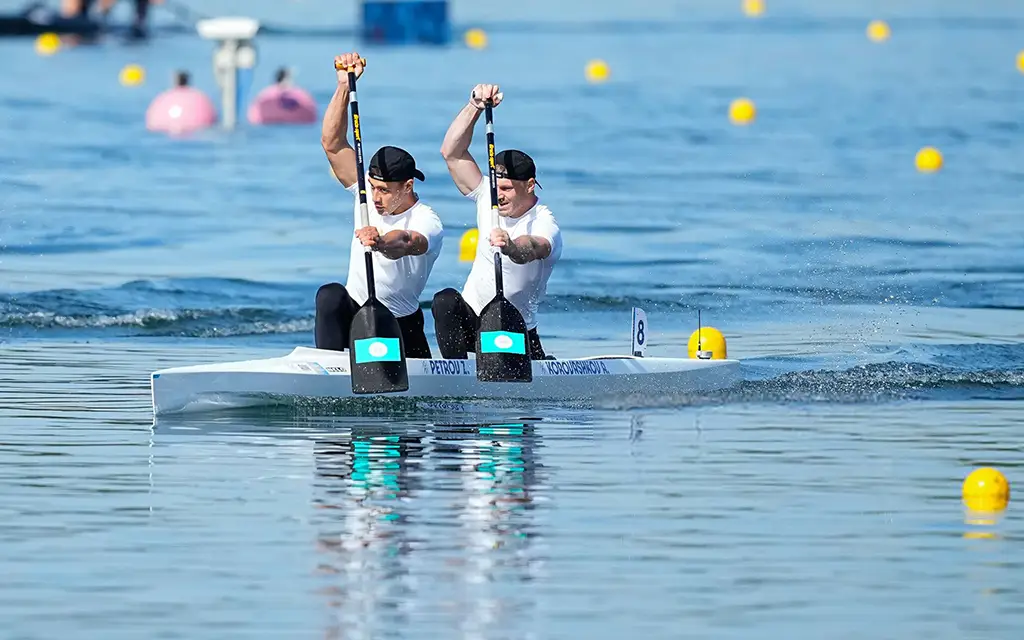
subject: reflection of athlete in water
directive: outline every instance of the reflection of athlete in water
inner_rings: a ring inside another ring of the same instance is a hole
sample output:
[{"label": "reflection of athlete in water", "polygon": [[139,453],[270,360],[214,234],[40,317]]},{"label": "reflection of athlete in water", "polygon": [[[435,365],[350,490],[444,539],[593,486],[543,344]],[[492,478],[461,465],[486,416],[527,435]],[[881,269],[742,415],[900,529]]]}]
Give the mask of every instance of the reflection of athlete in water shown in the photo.
[{"label": "reflection of athlete in water", "polygon": [[460,628],[464,637],[488,637],[500,631],[520,636],[529,635],[532,612],[538,602],[528,591],[518,587],[537,578],[542,571],[543,560],[534,544],[539,533],[535,516],[534,490],[539,483],[537,473],[542,467],[536,458],[541,442],[533,424],[524,423],[436,426],[432,455],[449,463],[459,482],[458,497],[451,520],[460,525],[455,539],[463,551],[457,556],[459,563]]},{"label": "reflection of athlete in water", "polygon": [[[164,0],[132,0],[135,7],[135,20],[131,28],[131,37],[136,38],[146,38],[146,22],[150,5],[162,4]],[[87,19],[96,0],[61,0],[61,16],[67,18],[80,18]],[[102,23],[118,0],[99,0],[98,4],[101,18]]]},{"label": "reflection of athlete in water", "polygon": [[423,436],[395,432],[385,429],[374,432],[364,426],[355,434],[343,434],[313,441],[316,472],[313,525],[318,529],[318,548],[325,554],[318,570],[327,581],[322,592],[328,595],[333,619],[325,636],[331,639],[369,636],[381,622],[401,628],[409,626],[404,610],[392,604],[408,599],[410,593],[408,560],[412,547],[407,519],[409,507],[421,487],[414,472],[424,457]]},{"label": "reflection of athlete in water", "polygon": [[[355,433],[315,439],[313,451],[316,467],[311,525],[317,530],[318,549],[323,553],[319,569],[333,619],[325,635],[328,639],[361,637],[410,627],[418,612],[454,613],[463,635],[484,637],[515,624],[536,605],[529,589],[520,593],[519,585],[535,578],[542,563],[530,540],[539,533],[533,517],[539,438],[532,423],[435,425],[430,430],[405,432],[363,426]],[[444,582],[451,575],[460,580]]]}]

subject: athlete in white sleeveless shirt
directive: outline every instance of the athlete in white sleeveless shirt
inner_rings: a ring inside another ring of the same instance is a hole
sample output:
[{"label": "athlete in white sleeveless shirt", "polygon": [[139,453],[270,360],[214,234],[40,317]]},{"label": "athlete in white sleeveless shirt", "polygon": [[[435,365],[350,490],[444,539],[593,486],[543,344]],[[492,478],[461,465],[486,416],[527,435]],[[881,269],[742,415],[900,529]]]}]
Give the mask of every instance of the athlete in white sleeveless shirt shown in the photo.
[{"label": "athlete in white sleeveless shirt", "polygon": [[413,157],[404,150],[390,146],[381,147],[370,159],[366,178],[369,226],[362,227],[358,190],[356,154],[346,137],[350,94],[346,69],[354,65],[357,79],[363,71],[358,52],[335,57],[338,74],[338,86],[324,114],[322,136],[322,144],[335,175],[348,191],[355,196],[354,217],[355,234],[352,239],[347,284],[332,283],[321,286],[316,295],[315,340],[318,349],[346,350],[352,318],[367,298],[364,246],[372,247],[376,296],[396,317],[402,333],[406,356],[412,358],[430,358],[431,354],[424,331],[424,316],[419,305],[419,298],[442,246],[443,230],[441,221],[432,209],[421,201],[414,190],[414,179],[424,180],[424,174],[417,169]]},{"label": "athlete in white sleeveless shirt", "polygon": [[545,295],[548,281],[562,250],[561,236],[558,224],[549,208],[540,203],[535,191],[537,187],[535,163],[527,154],[518,150],[506,150],[495,154],[499,220],[497,228],[492,223],[489,182],[469,152],[474,127],[484,107],[485,100],[492,99],[495,107],[503,100],[498,85],[480,84],[473,89],[469,102],[455,118],[447,132],[441,150],[455,184],[464,195],[475,200],[480,240],[470,274],[461,293],[451,288],[440,291],[433,297],[432,310],[439,347],[443,358],[465,359],[475,348],[481,310],[495,297],[493,252],[496,247],[509,259],[502,260],[504,295],[521,313],[527,326],[532,359],[545,359],[537,328],[537,310]]}]

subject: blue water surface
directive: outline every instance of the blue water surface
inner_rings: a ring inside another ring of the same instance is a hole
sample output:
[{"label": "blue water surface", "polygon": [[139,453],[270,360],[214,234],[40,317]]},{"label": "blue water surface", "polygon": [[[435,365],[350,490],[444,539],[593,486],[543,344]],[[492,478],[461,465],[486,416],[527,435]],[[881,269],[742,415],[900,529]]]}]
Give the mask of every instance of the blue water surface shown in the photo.
[{"label": "blue water surface", "polygon": [[[588,410],[542,405],[522,411],[386,408],[360,415],[294,410],[234,412],[153,422],[149,372],[169,366],[278,355],[313,341],[313,297],[321,283],[346,280],[353,202],[327,168],[318,125],[209,131],[176,140],[145,131],[144,109],[178,69],[189,69],[197,87],[215,95],[210,48],[163,8],[153,41],[131,46],[114,39],[38,57],[29,38],[0,40],[0,378],[0,612],[5,637],[274,637],[1017,638],[1022,624],[1020,520],[1013,505],[999,515],[964,513],[959,483],[975,466],[996,465],[1015,483],[1021,476],[1019,427],[1024,416],[1024,222],[1021,216],[1024,77],[1016,68],[1024,8],[1008,1],[978,4],[770,2],[766,16],[750,20],[732,3],[650,1],[649,6],[588,3],[453,4],[455,27],[484,26],[489,47],[362,48],[369,62],[358,91],[367,150],[393,143],[412,152],[428,178],[417,190],[445,221],[445,246],[422,299],[466,279],[456,246],[475,209],[452,185],[438,149],[447,126],[477,82],[499,82],[506,98],[495,112],[497,146],[526,149],[538,163],[541,195],[562,226],[566,245],[539,316],[544,346],[558,357],[628,352],[631,307],[648,311],[651,355],[683,355],[698,317],[726,333],[730,355],[743,361],[744,382],[726,392],[607,400]],[[358,46],[343,30],[353,17],[321,2],[211,2],[206,12],[248,12],[285,29],[261,37],[253,94],[284,64],[324,108],[334,88],[333,55]],[[748,127],[729,124],[728,103],[740,96],[757,102],[757,119]],[[938,174],[918,173],[913,156],[926,144],[942,149],[946,163]],[[587,84],[583,66],[598,57],[611,66],[607,84]],[[872,44],[863,29],[872,18],[890,19],[892,39]],[[146,67],[143,86],[122,87],[117,72],[128,62]],[[484,159],[482,129],[472,150]]]}]

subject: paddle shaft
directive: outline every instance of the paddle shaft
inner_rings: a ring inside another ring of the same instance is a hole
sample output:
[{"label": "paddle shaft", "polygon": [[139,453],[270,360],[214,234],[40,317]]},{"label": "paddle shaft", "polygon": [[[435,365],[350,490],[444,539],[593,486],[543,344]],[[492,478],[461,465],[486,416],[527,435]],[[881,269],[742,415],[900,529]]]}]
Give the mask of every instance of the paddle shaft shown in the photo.
[{"label": "paddle shaft", "polygon": [[[354,147],[356,155],[357,175],[361,221],[363,227],[369,226],[368,204],[367,203],[365,177],[359,113],[356,86],[356,76],[354,70],[350,68],[348,72],[348,81],[350,89],[350,104],[353,127]],[[368,299],[375,299],[375,285],[373,267],[372,248],[365,245],[364,250]]]},{"label": "paddle shaft", "polygon": [[[477,379],[484,382],[531,382],[533,378],[531,361],[527,338],[527,329],[521,313],[503,294],[502,251],[494,251],[495,280],[495,297],[480,310],[476,344],[477,360]],[[500,228],[493,118],[493,101],[485,98],[486,132],[492,225],[494,230]]]},{"label": "paddle shaft", "polygon": [[[488,148],[489,183],[493,228],[499,228],[499,213],[498,206],[495,159],[495,148],[493,118],[493,102],[489,98],[485,103],[486,141]],[[494,255],[496,297],[503,298],[503,279],[501,253],[499,249]]]}]

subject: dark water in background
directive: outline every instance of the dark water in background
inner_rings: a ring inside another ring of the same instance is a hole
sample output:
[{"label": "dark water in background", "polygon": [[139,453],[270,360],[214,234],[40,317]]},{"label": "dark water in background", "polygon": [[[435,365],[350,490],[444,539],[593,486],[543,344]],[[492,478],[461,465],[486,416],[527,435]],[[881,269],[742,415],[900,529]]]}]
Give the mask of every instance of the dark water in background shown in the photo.
[{"label": "dark water in background", "polygon": [[[508,100],[495,113],[498,145],[530,150],[567,243],[540,320],[546,346],[558,356],[626,351],[630,306],[644,306],[653,325],[651,354],[680,355],[700,308],[705,322],[724,330],[748,380],[737,389],[696,397],[614,400],[591,412],[541,405],[523,413],[386,412],[369,416],[247,412],[151,423],[147,374],[159,367],[279,354],[312,340],[312,297],[321,282],[345,279],[352,201],[330,176],[315,127],[214,132],[175,142],[145,133],[141,114],[175,68],[190,68],[199,87],[212,91],[208,45],[188,36],[167,37],[146,47],[103,46],[39,58],[28,40],[0,42],[5,69],[0,95],[0,534],[0,618],[8,637],[138,637],[624,637],[1015,637],[1021,623],[1019,524],[1013,507],[995,524],[966,521],[959,502],[959,482],[974,465],[996,464],[1016,481],[1024,403],[1024,228],[1020,211],[1023,77],[1013,68],[1024,11],[1006,2],[939,12],[913,3],[892,21],[894,38],[880,47],[865,40],[862,27],[878,14],[787,3],[763,22],[743,21],[730,5],[614,29],[599,23],[618,9],[592,8],[593,25],[538,29],[495,22],[489,50],[364,49],[371,62],[360,90],[367,147],[396,143],[412,151],[428,178],[419,190],[446,221],[446,243],[428,287],[461,286],[469,265],[457,263],[457,240],[474,215],[447,178],[438,150],[445,128],[475,81],[501,82]],[[257,89],[284,63],[324,105],[334,87],[328,61],[351,42],[294,36],[261,39]],[[724,116],[731,98],[755,98],[760,117],[750,128],[733,128]],[[941,148],[947,164],[939,175],[916,174],[912,156],[924,144]],[[587,86],[581,68],[593,56],[610,61],[613,82]],[[145,65],[150,80],[135,90],[118,86],[117,71],[129,61]]]}]

